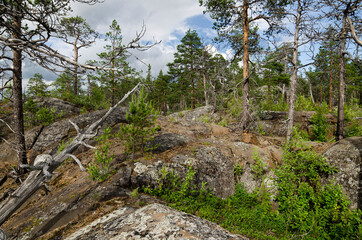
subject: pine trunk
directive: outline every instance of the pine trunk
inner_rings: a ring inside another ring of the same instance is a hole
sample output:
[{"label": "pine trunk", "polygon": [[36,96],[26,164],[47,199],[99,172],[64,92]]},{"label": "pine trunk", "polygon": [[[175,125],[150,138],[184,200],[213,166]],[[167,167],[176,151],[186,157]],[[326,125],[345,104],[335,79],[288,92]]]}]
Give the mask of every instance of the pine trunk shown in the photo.
[{"label": "pine trunk", "polygon": [[[22,50],[15,48],[13,48],[13,89],[14,111],[14,122],[15,140],[15,144],[17,147],[16,152],[17,150],[18,165],[23,164],[27,164],[26,149],[24,133],[24,121],[23,110],[22,87]],[[21,18],[17,14],[14,18],[14,24],[13,39],[21,39]],[[24,173],[24,170],[18,166],[18,173]]]},{"label": "pine trunk", "polygon": [[243,81],[242,90],[243,94],[242,99],[242,104],[243,110],[242,108],[241,130],[242,132],[246,129],[248,120],[249,110],[249,71],[248,67],[249,53],[248,49],[249,45],[248,40],[249,25],[248,12],[249,7],[248,2],[248,0],[244,0],[243,11],[243,65]]},{"label": "pine trunk", "polygon": [[[73,82],[73,96],[77,96],[78,94],[78,84],[77,86],[78,80],[78,74],[77,76],[78,70],[78,66],[76,65],[74,65]],[[78,49],[76,45],[77,43],[78,38],[76,38],[73,47],[74,45],[74,55],[75,53],[74,59],[75,63],[78,63]]]}]

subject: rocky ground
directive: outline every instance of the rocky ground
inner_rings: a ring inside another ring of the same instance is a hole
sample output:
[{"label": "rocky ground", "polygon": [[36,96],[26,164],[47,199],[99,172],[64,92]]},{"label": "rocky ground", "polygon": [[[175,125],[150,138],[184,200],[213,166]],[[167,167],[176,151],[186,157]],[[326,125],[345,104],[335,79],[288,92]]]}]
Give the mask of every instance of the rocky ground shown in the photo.
[{"label": "rocky ground", "polygon": [[[184,177],[190,164],[196,172],[195,183],[201,186],[201,182],[207,182],[207,186],[219,197],[224,198],[234,194],[236,183],[243,182],[250,192],[262,183],[255,180],[250,166],[255,163],[255,153],[265,163],[264,173],[267,177],[265,182],[273,192],[272,176],[272,168],[281,163],[282,158],[283,132],[283,113],[268,112],[261,118],[264,136],[249,132],[239,133],[236,123],[231,122],[225,127],[218,125],[226,116],[208,106],[173,114],[166,117],[160,115],[157,120],[160,130],[149,144],[153,151],[138,157],[136,161],[126,158],[123,153],[124,149],[122,141],[113,137],[110,152],[115,156],[112,162],[113,176],[105,182],[98,183],[91,180],[89,173],[81,171],[74,161],[69,160],[63,163],[54,173],[49,185],[51,192],[47,194],[40,189],[5,223],[1,226],[7,233],[10,239],[248,239],[242,236],[232,234],[210,222],[166,207],[162,201],[144,194],[134,194],[133,189],[142,186],[157,186],[159,171],[163,168],[168,170],[173,169],[180,177]],[[362,137],[355,137],[335,143],[308,143],[319,153],[324,154],[330,163],[340,169],[338,175],[333,176],[337,182],[342,184],[345,192],[352,201],[352,208],[361,207],[361,159]],[[76,135],[68,121],[65,119],[47,126],[38,126],[27,131],[26,136],[29,152],[28,157],[32,160],[39,153],[55,154],[59,144]],[[0,174],[4,174],[16,163],[14,152],[3,142],[0,146]],[[102,110],[71,118],[83,128],[101,116],[105,111]],[[114,133],[118,131],[120,126],[125,120],[125,109],[121,108],[107,121],[107,125],[111,126]],[[75,153],[85,167],[94,157],[94,150],[80,147]],[[313,113],[303,112],[297,114],[296,120],[304,129],[309,130],[309,120]],[[10,188],[16,188],[17,183],[9,179],[0,190],[0,195]],[[241,175],[234,177],[234,168],[237,164],[243,170]],[[88,143],[95,146],[97,142],[93,140]],[[329,121],[333,124],[334,119],[331,115]]]}]

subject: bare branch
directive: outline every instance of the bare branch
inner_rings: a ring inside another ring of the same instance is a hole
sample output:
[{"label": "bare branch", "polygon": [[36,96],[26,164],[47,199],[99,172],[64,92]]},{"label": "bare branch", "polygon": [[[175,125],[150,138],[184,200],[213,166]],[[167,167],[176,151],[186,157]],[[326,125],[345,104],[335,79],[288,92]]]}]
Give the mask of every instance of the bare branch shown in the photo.
[{"label": "bare branch", "polygon": [[71,154],[67,154],[66,156],[71,157],[73,158],[76,163],[77,163],[81,170],[81,171],[85,171],[85,169],[82,164],[80,160],[75,156]]},{"label": "bare branch", "polygon": [[82,133],[78,129],[79,133],[67,147],[61,152],[57,154],[53,157],[49,155],[48,160],[42,163],[36,163],[37,161],[35,159],[34,164],[36,166],[21,165],[28,168],[35,168],[41,167],[42,170],[32,171],[27,178],[14,192],[14,193],[5,200],[0,204],[0,226],[31,196],[38,190],[44,186],[44,182],[50,179],[51,173],[68,157],[72,157],[77,163],[81,169],[84,169],[79,159],[73,157],[72,154],[80,145],[84,144],[85,140],[94,135],[94,133],[98,128],[106,119],[121,103],[125,101],[128,96],[137,90],[141,83],[138,83],[135,87],[124,96],[115,106],[111,107],[107,113],[97,121],[92,124]]},{"label": "bare branch", "polygon": [[9,124],[8,124],[2,119],[0,119],[0,122],[4,123],[11,131],[12,132],[15,134],[15,131],[11,128]]},{"label": "bare branch", "polygon": [[359,46],[362,46],[362,40],[359,39],[357,35],[353,24],[351,19],[347,16],[346,17],[347,23],[349,24],[351,35],[352,37]]}]

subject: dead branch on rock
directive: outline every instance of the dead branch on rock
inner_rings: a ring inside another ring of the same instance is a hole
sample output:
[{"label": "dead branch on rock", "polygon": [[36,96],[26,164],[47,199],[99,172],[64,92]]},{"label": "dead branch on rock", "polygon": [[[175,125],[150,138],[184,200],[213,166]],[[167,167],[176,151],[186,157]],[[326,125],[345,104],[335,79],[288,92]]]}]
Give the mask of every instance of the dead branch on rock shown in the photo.
[{"label": "dead branch on rock", "polygon": [[54,156],[46,155],[42,157],[37,156],[38,162],[31,166],[24,164],[23,167],[33,170],[22,184],[0,204],[0,226],[11,217],[10,216],[29,198],[38,190],[45,187],[46,188],[45,182],[50,180],[53,171],[65,161],[68,157],[72,157],[83,171],[84,169],[79,159],[72,154],[80,145],[89,146],[85,141],[95,137],[100,126],[104,123],[108,116],[140,86],[139,82],[135,87],[124,96],[117,104],[110,108],[108,112],[98,120],[92,124],[86,129],[83,132],[74,122],[69,122],[73,125],[77,132],[77,136],[73,140],[64,150]]}]

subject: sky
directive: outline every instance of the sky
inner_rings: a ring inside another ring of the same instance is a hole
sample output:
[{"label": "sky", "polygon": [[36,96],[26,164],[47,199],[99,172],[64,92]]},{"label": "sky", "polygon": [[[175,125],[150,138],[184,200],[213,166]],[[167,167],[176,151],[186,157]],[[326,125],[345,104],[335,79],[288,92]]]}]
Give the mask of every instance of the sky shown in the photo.
[{"label": "sky", "polygon": [[[132,52],[133,56],[128,59],[132,66],[139,70],[143,70],[144,74],[147,70],[147,65],[151,64],[153,76],[157,76],[160,70],[167,72],[166,64],[173,61],[173,57],[177,46],[188,29],[197,30],[199,35],[205,43],[211,43],[211,39],[216,36],[216,31],[212,29],[212,19],[203,13],[204,8],[199,6],[199,0],[106,0],[102,3],[94,5],[90,5],[78,3],[71,3],[72,11],[68,16],[82,16],[90,26],[100,34],[104,34],[109,31],[109,27],[114,19],[118,22],[122,31],[123,39],[123,43],[129,42],[140,31],[143,24],[146,26],[146,33],[143,38],[143,43],[147,42],[162,41],[149,50],[143,52],[137,51]],[[86,60],[97,59],[97,54],[105,50],[103,48],[106,43],[103,39],[99,39],[90,47],[80,49],[80,61],[84,63]],[[23,72],[25,81],[37,72],[41,73],[46,81],[55,81],[56,75],[36,65],[29,62],[25,62]],[[48,44],[63,54],[69,56],[73,56],[72,47],[64,43],[60,40],[51,40]],[[137,60],[138,57],[142,62]]]}]

